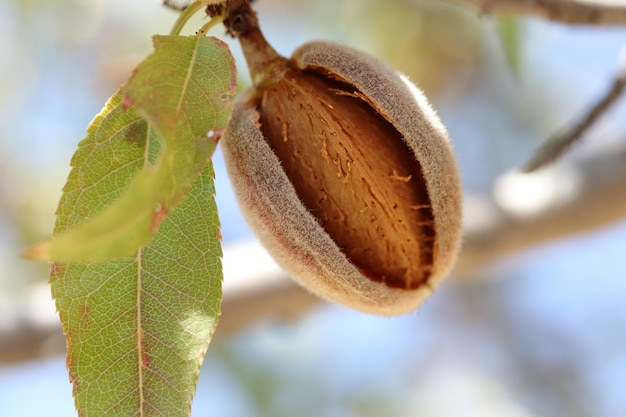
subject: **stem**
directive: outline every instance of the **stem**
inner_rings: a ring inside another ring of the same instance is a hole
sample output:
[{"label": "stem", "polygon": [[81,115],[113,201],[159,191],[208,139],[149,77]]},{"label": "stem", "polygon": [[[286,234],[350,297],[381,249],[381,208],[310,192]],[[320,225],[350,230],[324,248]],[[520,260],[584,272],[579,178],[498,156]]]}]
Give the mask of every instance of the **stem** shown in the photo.
[{"label": "stem", "polygon": [[194,14],[205,7],[206,5],[203,1],[197,0],[188,7],[183,10],[174,24],[170,32],[170,35],[180,35],[181,30],[184,26]]},{"label": "stem", "polygon": [[287,63],[287,59],[278,54],[274,48],[269,44],[260,30],[256,13],[251,7],[249,1],[245,0],[233,0],[229,4],[224,23],[230,35],[239,39],[241,47],[249,69],[253,84],[258,88],[261,88],[276,81],[281,78],[284,73],[288,68]]},{"label": "stem", "polygon": [[212,28],[216,25],[223,22],[226,16],[222,15],[221,15],[214,17],[208,22],[199,29],[197,33],[197,36],[201,36],[205,34]]}]

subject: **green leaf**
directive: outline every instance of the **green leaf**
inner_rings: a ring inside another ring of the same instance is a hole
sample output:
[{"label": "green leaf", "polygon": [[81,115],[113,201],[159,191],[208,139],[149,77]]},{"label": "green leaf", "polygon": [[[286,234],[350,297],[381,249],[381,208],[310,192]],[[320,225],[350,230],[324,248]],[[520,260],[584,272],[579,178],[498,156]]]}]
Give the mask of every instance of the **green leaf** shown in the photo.
[{"label": "green leaf", "polygon": [[74,387],[75,403],[80,415],[86,417],[166,416],[171,417],[188,416],[201,364],[218,319],[221,297],[221,256],[217,210],[214,202],[213,173],[211,167],[207,167],[194,186],[189,197],[164,221],[150,245],[140,250],[136,256],[115,262],[92,264],[53,264],[51,275],[52,293],[63,324],[67,342],[67,364]]},{"label": "green leaf", "polygon": [[[225,44],[215,39],[188,37],[155,37],[156,53],[141,65],[125,90],[114,95],[91,124],[72,160],[72,168],[59,205],[55,233],[61,235],[69,230],[77,230],[98,218],[102,234],[92,237],[97,243],[90,243],[88,234],[79,235],[74,242],[76,252],[83,243],[95,251],[113,245],[125,245],[124,239],[139,241],[133,233],[144,236],[147,217],[150,235],[155,221],[154,195],[168,213],[158,212],[160,224],[149,244],[122,258],[106,262],[56,262],[52,264],[50,282],[67,341],[67,363],[74,390],[75,402],[80,416],[144,416],[188,416],[200,367],[218,318],[221,298],[221,253],[217,210],[214,200],[213,170],[209,160],[215,146],[207,137],[207,130],[223,128],[229,115],[230,103],[222,96],[233,92],[235,81],[234,62]],[[98,256],[106,258],[117,250],[113,248]],[[122,109],[130,100],[135,104],[127,112]]]},{"label": "green leaf", "polygon": [[518,73],[520,68],[521,46],[522,46],[521,39],[521,27],[518,19],[514,17],[499,17],[497,21],[498,25],[498,31],[505,56],[508,64],[514,73]]},{"label": "green leaf", "polygon": [[[110,142],[120,135],[131,135],[125,140],[136,141],[160,139],[162,152],[153,165],[145,152],[143,168],[134,176],[118,199],[96,215],[92,215],[98,205],[88,204],[89,213],[82,213],[80,217],[88,219],[66,232],[57,227],[56,238],[33,247],[26,255],[40,259],[51,259],[56,261],[101,262],[131,255],[139,248],[149,243],[160,223],[186,196],[194,181],[214,152],[216,141],[207,136],[208,131],[224,129],[230,114],[230,106],[227,100],[235,91],[234,67],[227,47],[218,40],[202,37],[154,36],[155,52],[139,66],[123,91],[123,100],[118,95],[94,121],[88,130],[86,145]],[[104,182],[112,172],[100,158],[92,153],[98,159],[88,175],[101,175]],[[117,192],[119,181],[115,181],[104,193]],[[148,121],[148,128],[130,126],[142,123],[139,115]],[[134,112],[124,115],[125,108],[132,105]],[[69,180],[65,192],[74,185]],[[80,164],[83,160],[75,160],[73,165]]]}]

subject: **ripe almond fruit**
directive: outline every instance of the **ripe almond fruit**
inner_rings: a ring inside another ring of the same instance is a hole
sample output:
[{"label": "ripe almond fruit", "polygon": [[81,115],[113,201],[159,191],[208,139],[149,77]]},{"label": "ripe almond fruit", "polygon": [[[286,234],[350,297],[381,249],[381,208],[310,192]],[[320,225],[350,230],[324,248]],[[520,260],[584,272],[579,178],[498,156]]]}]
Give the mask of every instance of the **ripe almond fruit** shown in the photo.
[{"label": "ripe almond fruit", "polygon": [[255,14],[246,3],[237,10],[231,10],[225,22],[230,33],[239,38],[255,85],[236,99],[232,118],[221,142],[229,176],[247,222],[276,261],[299,283],[320,296],[365,312],[382,315],[403,314],[416,308],[449,272],[454,263],[460,242],[462,192],[457,164],[445,129],[421,92],[402,75],[376,58],[347,47],[327,42],[310,42],[296,50],[290,60],[279,56],[266,41],[259,29]]}]

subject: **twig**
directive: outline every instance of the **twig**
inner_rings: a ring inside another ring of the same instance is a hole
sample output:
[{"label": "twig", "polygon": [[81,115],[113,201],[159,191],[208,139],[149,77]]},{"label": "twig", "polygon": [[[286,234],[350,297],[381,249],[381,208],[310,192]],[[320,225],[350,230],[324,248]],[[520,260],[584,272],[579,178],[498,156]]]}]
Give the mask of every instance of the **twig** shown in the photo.
[{"label": "twig", "polygon": [[599,101],[589,109],[588,113],[583,117],[581,121],[565,132],[556,134],[545,142],[535,153],[528,163],[521,169],[525,172],[532,172],[554,161],[559,157],[566,152],[568,148],[581,139],[585,132],[591,128],[601,116],[605,114],[622,95],[626,88],[626,48],[623,52],[624,58],[621,63],[618,73],[611,87]]},{"label": "twig", "polygon": [[604,0],[454,0],[458,3],[468,3],[474,6],[482,13],[487,13],[522,16],[527,15],[570,24],[609,25],[621,25],[626,24],[626,3]]}]

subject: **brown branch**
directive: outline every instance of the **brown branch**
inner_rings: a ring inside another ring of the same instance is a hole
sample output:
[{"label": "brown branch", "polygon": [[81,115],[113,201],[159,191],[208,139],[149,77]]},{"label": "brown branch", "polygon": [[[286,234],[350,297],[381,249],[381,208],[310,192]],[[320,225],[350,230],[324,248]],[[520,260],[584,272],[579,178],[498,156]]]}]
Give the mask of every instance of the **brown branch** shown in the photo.
[{"label": "brown branch", "polygon": [[[574,234],[586,232],[626,218],[626,148],[615,151],[599,154],[569,165],[561,164],[532,174],[510,173],[502,177],[491,192],[483,197],[467,197],[464,245],[454,273],[458,279],[507,256],[543,243]],[[256,242],[224,247],[224,299],[217,337],[234,332],[265,318],[287,319],[297,317],[321,301],[290,281]],[[35,305],[37,308],[24,308],[11,322],[12,326],[0,328],[0,363],[23,361],[64,352],[64,341],[53,307],[44,322],[36,312],[41,309],[42,300],[22,305]],[[49,293],[46,287],[43,293]]]},{"label": "brown branch", "polygon": [[597,229],[626,218],[626,149],[619,148],[570,164],[558,164],[538,172],[526,174],[518,172],[505,175],[497,182],[491,195],[483,198],[466,200],[466,217],[463,253],[458,262],[456,271],[465,274],[503,257],[546,242]]},{"label": "brown branch", "polygon": [[480,13],[523,16],[531,16],[560,22],[568,24],[611,25],[621,25],[626,24],[626,3],[612,0],[497,0],[454,0],[458,3],[468,3],[478,9]]},{"label": "brown branch", "polygon": [[625,58],[622,63],[610,89],[593,105],[579,122],[563,133],[560,133],[547,140],[535,153],[531,159],[522,169],[526,172],[531,172],[540,168],[553,162],[562,155],[590,129],[618,100],[624,93],[626,89],[626,48],[622,53]]}]

